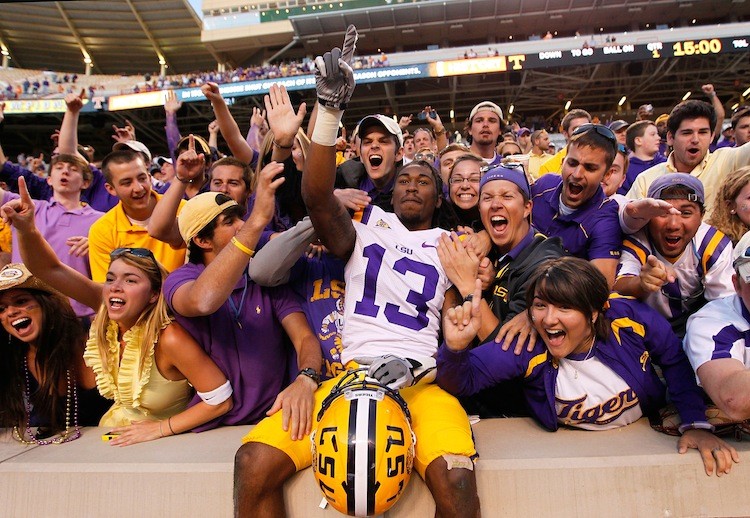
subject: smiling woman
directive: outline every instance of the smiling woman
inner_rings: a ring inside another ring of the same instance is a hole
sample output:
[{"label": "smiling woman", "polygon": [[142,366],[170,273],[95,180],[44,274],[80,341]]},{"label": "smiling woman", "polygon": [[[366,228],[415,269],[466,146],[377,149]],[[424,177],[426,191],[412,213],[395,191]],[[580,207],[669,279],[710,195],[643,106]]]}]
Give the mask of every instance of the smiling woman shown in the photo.
[{"label": "smiling woman", "polygon": [[[707,474],[729,472],[738,458],[733,448],[711,434],[713,427],[706,421],[705,406],[691,367],[681,347],[681,343],[665,319],[647,306],[630,298],[609,295],[606,279],[589,261],[571,257],[564,257],[546,262],[537,269],[527,291],[528,314],[542,340],[530,351],[525,349],[518,355],[491,342],[469,350],[468,346],[480,328],[482,317],[478,300],[481,296],[481,282],[477,282],[472,301],[447,311],[443,327],[445,343],[439,350],[437,360],[439,385],[454,395],[469,396],[506,380],[521,379],[529,410],[541,425],[553,432],[563,425],[588,430],[603,430],[626,426],[644,416],[657,420],[668,393],[682,420],[679,432],[683,434],[678,443],[680,454],[692,447],[700,451]],[[654,363],[660,366],[666,387],[655,370]]]},{"label": "smiling woman", "polygon": [[[100,395],[115,402],[99,422],[100,426],[112,427],[112,445],[127,445],[159,438],[186,431],[226,413],[232,406],[232,387],[224,375],[186,331],[171,319],[161,291],[166,272],[149,250],[141,248],[123,248],[112,251],[105,284],[98,284],[61,263],[34,225],[34,206],[22,178],[19,182],[20,198],[3,206],[4,216],[11,220],[18,234],[21,254],[28,268],[55,289],[98,311],[83,355],[86,365],[93,370]],[[200,399],[188,408],[193,386]],[[23,332],[32,336],[33,328]]]},{"label": "smiling woman", "polygon": [[23,264],[8,264],[0,272],[0,358],[0,427],[13,427],[15,439],[25,443],[44,444],[67,442],[78,438],[80,426],[96,425],[110,404],[95,391],[94,373],[83,363],[84,332],[67,299],[37,278],[33,277]]}]

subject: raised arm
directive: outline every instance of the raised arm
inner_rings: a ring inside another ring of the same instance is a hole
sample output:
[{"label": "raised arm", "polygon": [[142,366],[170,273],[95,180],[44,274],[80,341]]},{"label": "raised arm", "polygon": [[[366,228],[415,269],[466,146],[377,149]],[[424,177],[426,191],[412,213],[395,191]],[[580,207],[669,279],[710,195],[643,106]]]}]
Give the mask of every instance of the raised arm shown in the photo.
[{"label": "raised arm", "polygon": [[171,300],[174,310],[185,317],[205,316],[214,313],[229,297],[234,287],[246,269],[250,256],[245,250],[254,250],[262,231],[273,217],[275,202],[274,197],[276,189],[284,182],[283,178],[274,179],[281,171],[282,165],[271,161],[261,172],[259,176],[255,202],[252,213],[235,237],[239,244],[232,242],[226,245],[195,281],[185,283],[176,290]]},{"label": "raised arm", "polygon": [[704,93],[709,97],[711,104],[715,111],[716,115],[716,125],[713,129],[712,137],[712,141],[717,140],[721,134],[725,115],[725,111],[722,103],[715,91],[713,84],[704,84],[701,88]]},{"label": "raised arm", "polygon": [[208,82],[201,86],[201,91],[211,103],[222,135],[234,157],[249,164],[254,155],[252,149],[243,137],[235,120],[231,114],[223,98],[220,93],[218,84],[212,82]]},{"label": "raised arm", "polygon": [[264,98],[270,130],[274,137],[273,142],[272,161],[282,162],[291,156],[294,140],[306,113],[306,103],[301,104],[296,114],[295,113],[288,94],[285,87],[274,83],[270,88],[269,93]]},{"label": "raised arm", "polygon": [[302,178],[302,194],[314,227],[323,244],[336,256],[347,260],[353,250],[356,238],[354,227],[349,214],[343,204],[333,194],[336,171],[335,160],[335,145],[339,124],[346,104],[352,96],[355,84],[352,70],[349,64],[353,57],[357,36],[356,28],[350,25],[345,36],[343,52],[336,48],[322,56],[316,57],[316,92],[318,97],[317,114],[311,140],[310,152],[305,164],[305,172]]},{"label": "raised arm", "polygon": [[174,248],[180,248],[185,246],[177,224],[177,213],[188,184],[201,179],[204,171],[205,161],[203,154],[196,154],[194,138],[190,133],[188,149],[179,156],[176,163],[176,171],[174,179],[160,201],[156,205],[148,224],[148,232],[151,237],[167,243]]},{"label": "raised arm", "polygon": [[2,218],[13,225],[17,233],[20,252],[23,262],[34,275],[62,293],[86,305],[94,310],[98,310],[102,302],[102,287],[77,271],[62,263],[36,227],[34,219],[34,204],[27,190],[24,178],[18,178],[20,198],[12,200],[2,206]]},{"label": "raised arm", "polygon": [[79,113],[83,106],[83,100],[85,97],[85,89],[82,89],[80,94],[69,94],[65,96],[66,109],[61,126],[58,141],[58,151],[62,154],[68,154],[80,156],[87,160],[87,158],[80,155],[77,150],[78,140],[77,133],[78,129]]},{"label": "raised arm", "polygon": [[167,91],[164,105],[165,113],[165,131],[170,155],[173,159],[176,158],[175,153],[177,149],[177,145],[181,137],[177,122],[177,111],[182,107],[182,101],[178,100],[173,90]]}]

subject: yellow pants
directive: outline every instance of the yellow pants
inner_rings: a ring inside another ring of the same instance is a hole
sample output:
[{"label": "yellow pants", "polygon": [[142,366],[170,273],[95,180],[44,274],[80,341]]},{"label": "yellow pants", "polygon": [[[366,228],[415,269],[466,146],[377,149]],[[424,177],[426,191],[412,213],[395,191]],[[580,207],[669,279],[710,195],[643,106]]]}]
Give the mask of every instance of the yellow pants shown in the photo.
[{"label": "yellow pants", "polygon": [[[435,384],[424,384],[402,389],[398,392],[406,402],[411,414],[411,426],[416,437],[415,456],[415,468],[423,479],[426,468],[434,460],[445,454],[450,454],[474,457],[476,452],[468,417],[456,398],[446,392]],[[286,453],[293,461],[298,471],[311,465],[311,444],[307,434],[302,440],[292,441],[288,432],[282,430],[282,416],[280,411],[264,419],[242,439],[242,443],[257,442],[272,446]],[[338,376],[322,383],[315,393],[315,405],[313,416],[315,421],[323,401],[346,372]],[[315,430],[316,423],[312,423]]]}]

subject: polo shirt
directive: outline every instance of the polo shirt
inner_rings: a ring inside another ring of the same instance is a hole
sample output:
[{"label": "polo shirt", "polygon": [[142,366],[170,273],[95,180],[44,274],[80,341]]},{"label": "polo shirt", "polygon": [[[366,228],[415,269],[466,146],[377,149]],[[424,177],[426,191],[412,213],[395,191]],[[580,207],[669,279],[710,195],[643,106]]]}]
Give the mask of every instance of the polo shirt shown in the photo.
[{"label": "polo shirt", "polygon": [[720,189],[723,178],[731,172],[741,167],[750,165],[750,142],[742,146],[730,148],[720,148],[713,152],[708,152],[703,161],[691,171],[678,171],[674,164],[674,153],[670,154],[666,162],[657,165],[645,171],[638,176],[627,194],[627,198],[636,199],[646,198],[649,186],[655,179],[668,173],[681,172],[688,173],[700,179],[703,184],[705,193],[705,209],[704,220],[708,220],[712,211],[712,207],[716,193]]},{"label": "polo shirt", "polygon": [[543,176],[550,173],[560,175],[562,166],[564,160],[567,155],[567,146],[561,149],[554,155],[540,166],[538,174],[539,177]]},{"label": "polo shirt", "polygon": [[[184,317],[176,312],[173,305],[173,297],[178,288],[187,282],[196,280],[205,269],[205,265],[188,263],[171,273],[164,282],[163,290],[167,303],[178,321],[203,348],[230,382],[233,388],[233,407],[228,413],[194,429],[200,431],[215,428],[220,425],[254,424],[261,420],[278,395],[289,382],[289,364],[293,357],[293,351],[285,345],[281,321],[290,314],[302,311],[297,298],[288,287],[264,288],[247,279],[245,275],[237,282],[228,300],[214,314],[197,317]],[[188,406],[193,406],[202,400],[196,395]]]},{"label": "polo shirt", "polygon": [[[110,253],[117,248],[146,248],[151,250],[158,262],[169,272],[174,271],[185,262],[185,248],[175,249],[166,243],[150,237],[146,228],[141,226],[132,224],[124,211],[121,201],[116,206],[107,212],[92,225],[89,231],[89,256],[92,278],[95,282],[104,282],[110,262]],[[163,195],[151,192],[159,202]],[[185,203],[184,200],[180,202],[180,210]]]},{"label": "polo shirt", "polygon": [[[41,200],[35,200],[35,224],[40,233],[49,244],[61,262],[69,266],[83,275],[90,278],[91,274],[88,259],[86,255],[80,257],[69,253],[70,247],[65,243],[69,237],[88,236],[89,228],[104,214],[83,203],[77,209],[69,210],[53,198],[49,201]],[[78,317],[91,316],[95,312],[90,308],[70,298],[72,308]],[[22,262],[17,235],[15,230],[12,234],[12,262]],[[18,199],[20,195],[5,191],[2,200],[2,205],[13,199]]]},{"label": "polo shirt", "polygon": [[546,153],[537,154],[531,153],[529,154],[528,171],[529,175],[535,180],[539,178],[541,166],[547,161],[555,155],[553,155]]},{"label": "polo shirt", "polygon": [[560,197],[562,189],[562,176],[547,175],[540,178],[531,188],[533,205],[532,212],[532,225],[541,232],[550,237],[559,236],[567,252],[574,256],[585,259],[619,259],[622,236],[618,214],[618,204],[605,196],[600,186],[592,198],[571,214],[566,216],[560,213]]},{"label": "polo shirt", "polygon": [[646,161],[640,159],[634,156],[629,156],[629,164],[626,173],[626,178],[623,184],[617,192],[619,194],[626,195],[639,175],[650,168],[666,161],[668,159],[663,155],[658,152],[652,160]]}]

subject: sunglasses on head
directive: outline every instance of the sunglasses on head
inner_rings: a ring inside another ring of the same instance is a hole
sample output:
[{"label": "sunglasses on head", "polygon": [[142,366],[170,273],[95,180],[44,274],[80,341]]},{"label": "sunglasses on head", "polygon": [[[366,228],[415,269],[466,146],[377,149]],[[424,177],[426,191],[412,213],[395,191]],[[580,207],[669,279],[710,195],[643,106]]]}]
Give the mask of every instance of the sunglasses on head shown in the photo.
[{"label": "sunglasses on head", "polygon": [[607,140],[611,143],[614,150],[618,151],[618,142],[614,133],[611,129],[606,126],[599,124],[588,123],[580,126],[572,133],[572,137],[593,131]]},{"label": "sunglasses on head", "polygon": [[480,168],[480,172],[483,178],[487,174],[495,169],[500,168],[511,169],[515,169],[519,170],[522,174],[526,182],[527,187],[528,187],[530,191],[530,185],[528,177],[526,175],[524,167],[522,163],[518,162],[507,162],[507,163],[491,165],[486,165]]},{"label": "sunglasses on head", "polygon": [[733,110],[732,114],[733,116],[739,113],[750,110],[750,105],[741,105],[739,106]]},{"label": "sunglasses on head", "polygon": [[110,260],[113,261],[121,257],[126,254],[132,255],[136,257],[144,258],[148,258],[152,260],[155,266],[159,269],[158,263],[156,259],[151,250],[144,248],[117,248],[110,253]]}]

